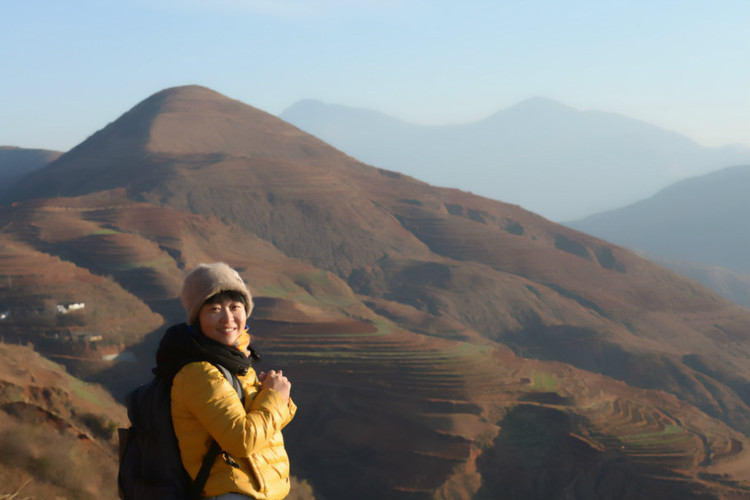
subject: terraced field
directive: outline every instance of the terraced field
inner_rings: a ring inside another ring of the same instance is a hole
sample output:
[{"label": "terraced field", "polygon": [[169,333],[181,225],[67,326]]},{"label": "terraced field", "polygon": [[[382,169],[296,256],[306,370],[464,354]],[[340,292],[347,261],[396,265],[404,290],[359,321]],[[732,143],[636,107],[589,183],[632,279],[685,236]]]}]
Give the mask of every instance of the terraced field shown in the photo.
[{"label": "terraced field", "polygon": [[[5,323],[0,331],[9,340],[38,343],[40,338],[48,332],[57,328],[81,329],[79,322],[85,321],[87,332],[101,333],[106,332],[109,345],[141,337],[161,324],[162,318],[149,309],[137,298],[112,281],[94,274],[61,259],[38,251],[23,242],[14,239],[9,235],[0,233],[0,304],[9,309],[13,323]],[[55,310],[56,304],[84,303],[88,306],[76,314],[79,319],[60,317]],[[110,310],[107,315],[101,313]]]},{"label": "terraced field", "polygon": [[[200,262],[223,260],[239,270],[257,299],[250,331],[263,357],[258,370],[283,368],[291,379],[300,410],[287,432],[289,455],[323,498],[434,500],[438,499],[587,500],[604,498],[678,500],[750,499],[750,390],[750,316],[747,311],[619,247],[563,227],[515,206],[452,189],[438,188],[400,174],[365,165],[272,116],[202,87],[168,89],[147,99],[47,167],[19,181],[0,212],[0,300],[11,304],[85,301],[92,316],[74,320],[126,343],[137,363],[87,362],[85,375],[106,382],[117,395],[142,375],[148,377],[163,324],[183,321],[178,292],[185,271]],[[33,317],[14,332],[47,331],[47,327]]]},{"label": "terraced field", "polygon": [[[739,465],[747,462],[748,438],[665,393],[633,389],[605,377],[576,370],[562,364],[525,361],[500,348],[424,336],[399,329],[384,321],[290,322],[258,320],[250,325],[260,351],[270,353],[271,359],[260,362],[285,366],[303,406],[320,415],[309,415],[314,429],[327,438],[310,440],[311,429],[292,434],[291,440],[300,439],[316,449],[321,464],[346,469],[350,459],[327,454],[327,450],[344,446],[358,457],[366,456],[374,469],[359,480],[384,483],[406,495],[419,495],[475,474],[477,458],[488,448],[501,455],[504,447],[492,440],[503,434],[505,416],[522,407],[546,408],[569,415],[574,423],[563,432],[595,456],[620,456],[635,467],[650,471],[645,477],[657,478],[660,486],[665,481],[701,485],[698,490],[732,492],[739,498],[750,498],[750,474]],[[377,463],[401,463],[411,472],[386,478],[378,476]],[[517,437],[539,441],[535,434]]]}]

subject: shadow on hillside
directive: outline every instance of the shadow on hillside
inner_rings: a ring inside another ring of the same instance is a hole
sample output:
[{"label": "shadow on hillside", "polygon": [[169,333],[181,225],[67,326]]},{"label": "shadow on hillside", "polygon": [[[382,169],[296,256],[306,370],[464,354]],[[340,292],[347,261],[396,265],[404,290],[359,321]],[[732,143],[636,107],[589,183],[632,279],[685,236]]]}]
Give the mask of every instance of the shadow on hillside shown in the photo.
[{"label": "shadow on hillside", "polygon": [[750,430],[750,385],[724,366],[719,365],[707,366],[708,361],[697,355],[678,357],[662,353],[640,352],[634,348],[629,349],[607,339],[593,329],[563,325],[546,327],[538,326],[505,336],[502,340],[518,355],[532,359],[560,361],[590,372],[597,373],[622,381],[634,387],[666,391],[697,407],[713,418],[718,418],[746,435]]},{"label": "shadow on hillside", "polygon": [[155,355],[160,341],[167,327],[184,320],[184,312],[178,299],[169,299],[161,301],[152,301],[147,304],[152,310],[166,319],[163,325],[144,336],[142,341],[127,348],[127,351],[135,354],[135,361],[121,361],[100,370],[92,370],[85,373],[80,373],[81,378],[89,382],[102,385],[111,393],[116,400],[124,404],[126,395],[138,385],[149,381],[152,376],[152,370],[155,366]]},{"label": "shadow on hillside", "polygon": [[706,500],[718,498],[706,492],[696,491],[686,482],[681,484],[682,477],[670,470],[635,463],[615,448],[603,451],[593,447],[585,440],[576,436],[585,435],[584,429],[586,422],[561,410],[533,405],[521,405],[512,410],[500,423],[501,430],[490,449],[484,452],[477,462],[478,469],[483,479],[482,487],[474,498],[480,500],[502,498],[508,500],[562,500],[572,498],[579,500],[599,499],[638,500],[646,498],[657,498],[661,500]]}]

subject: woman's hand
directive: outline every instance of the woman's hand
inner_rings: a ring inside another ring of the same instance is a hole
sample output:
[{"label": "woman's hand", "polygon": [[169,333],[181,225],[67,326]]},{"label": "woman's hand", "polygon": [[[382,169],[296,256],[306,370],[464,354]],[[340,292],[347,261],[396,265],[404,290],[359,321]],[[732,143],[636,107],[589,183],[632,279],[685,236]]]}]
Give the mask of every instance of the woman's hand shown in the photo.
[{"label": "woman's hand", "polygon": [[266,389],[273,389],[279,393],[288,401],[290,396],[291,384],[287,377],[283,375],[282,370],[271,370],[266,374],[265,372],[261,372],[258,377],[261,382],[261,390]]}]

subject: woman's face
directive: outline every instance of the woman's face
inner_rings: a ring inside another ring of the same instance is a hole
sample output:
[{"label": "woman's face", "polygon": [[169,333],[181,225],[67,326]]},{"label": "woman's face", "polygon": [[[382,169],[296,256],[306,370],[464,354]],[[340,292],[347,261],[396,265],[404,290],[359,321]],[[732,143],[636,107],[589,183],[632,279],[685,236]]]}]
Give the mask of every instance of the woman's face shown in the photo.
[{"label": "woman's face", "polygon": [[237,339],[244,330],[247,320],[247,314],[243,302],[229,299],[225,299],[211,303],[205,303],[200,310],[198,318],[202,333],[207,337],[225,345],[230,346],[234,345]]}]

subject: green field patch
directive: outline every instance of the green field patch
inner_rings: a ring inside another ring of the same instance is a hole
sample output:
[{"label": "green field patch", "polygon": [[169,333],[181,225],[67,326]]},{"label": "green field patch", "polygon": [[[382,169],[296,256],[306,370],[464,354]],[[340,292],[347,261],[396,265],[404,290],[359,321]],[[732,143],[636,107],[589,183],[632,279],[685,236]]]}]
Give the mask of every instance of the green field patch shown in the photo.
[{"label": "green field patch", "polygon": [[353,298],[337,295],[311,295],[305,292],[304,294],[295,295],[293,300],[302,304],[316,306],[332,306],[336,308],[343,309],[349,306],[355,302]]},{"label": "green field patch", "polygon": [[121,234],[121,232],[113,229],[105,228],[100,228],[89,233],[88,236],[99,236],[108,235]]},{"label": "green field patch", "polygon": [[609,446],[632,448],[631,451],[644,451],[644,449],[654,449],[666,447],[678,447],[683,443],[688,442],[692,439],[692,435],[683,428],[676,425],[668,425],[663,429],[658,431],[629,434],[624,433],[610,432],[606,434],[592,433],[592,438],[600,442]]},{"label": "green field patch", "polygon": [[389,334],[376,331],[374,332],[354,332],[348,333],[344,332],[328,333],[323,332],[311,334],[307,332],[303,333],[287,332],[288,333],[277,334],[278,338],[308,338],[312,342],[317,340],[336,339],[359,339],[381,337],[388,335]]},{"label": "green field patch", "polygon": [[388,335],[393,334],[393,325],[391,322],[379,317],[374,320],[373,324],[374,324],[379,334]]},{"label": "green field patch", "polygon": [[369,361],[362,358],[359,352],[333,351],[334,350],[328,351],[324,350],[316,351],[288,351],[283,353],[284,357],[309,358],[317,359],[321,358],[329,360],[357,360],[362,362]]},{"label": "green field patch", "polygon": [[24,402],[26,398],[25,394],[25,390],[21,387],[14,384],[7,384],[9,385],[0,386],[0,403],[5,404],[5,403]]},{"label": "green field patch", "polygon": [[259,289],[259,295],[267,297],[284,299],[301,304],[323,308],[333,307],[339,309],[344,309],[357,301],[352,297],[343,295],[321,294],[312,295],[305,289],[295,282],[287,285],[279,284],[265,286]]},{"label": "green field patch", "polygon": [[69,380],[72,389],[74,393],[79,397],[100,407],[105,407],[106,403],[93,394],[89,389],[90,385],[82,381],[70,377]]},{"label": "green field patch", "polygon": [[321,330],[312,332],[308,331],[301,332],[289,331],[277,334],[277,338],[299,339],[303,338],[307,339],[311,342],[322,341],[334,339],[338,340],[345,339],[350,339],[355,340],[388,336],[392,333],[390,330],[377,328],[373,331],[354,331],[348,332],[344,331],[326,332],[325,326],[321,326]]},{"label": "green field patch", "polygon": [[131,262],[119,264],[104,264],[101,266],[105,268],[109,271],[118,272],[124,272],[147,268],[154,269],[164,269],[173,262],[168,256],[163,256],[153,260],[142,262]]},{"label": "green field patch", "polygon": [[319,348],[308,351],[291,351],[283,352],[287,356],[318,357],[326,357],[338,359],[354,359],[364,362],[383,363],[395,363],[414,366],[425,366],[433,368],[446,364],[454,364],[466,357],[475,355],[482,351],[474,346],[459,345],[455,349],[430,351],[414,350],[396,350],[389,347],[383,350],[369,350],[338,348],[334,347],[329,349]]},{"label": "green field patch", "polygon": [[300,289],[296,285],[286,286],[279,284],[265,286],[259,289],[259,295],[271,298],[286,298],[293,293]]},{"label": "green field patch", "polygon": [[559,380],[553,375],[548,373],[542,372],[535,372],[532,381],[532,388],[535,390],[542,390],[548,392],[556,392],[559,385]]},{"label": "green field patch", "polygon": [[321,331],[309,332],[311,331],[299,332],[291,331],[278,334],[278,338],[307,338],[312,341],[330,339],[353,339],[374,338],[387,336],[392,334],[392,326],[389,322],[381,320],[376,320],[372,323],[375,327],[375,331],[359,332],[344,332],[338,331],[331,333],[325,331],[325,327],[321,327]]},{"label": "green field patch", "polygon": [[690,434],[682,427],[675,425],[667,425],[661,430],[657,431],[632,434],[626,434],[619,436],[620,440],[624,443],[632,445],[640,445],[667,444],[679,442],[684,440],[690,438]]}]

